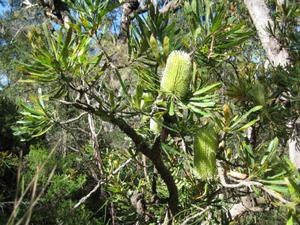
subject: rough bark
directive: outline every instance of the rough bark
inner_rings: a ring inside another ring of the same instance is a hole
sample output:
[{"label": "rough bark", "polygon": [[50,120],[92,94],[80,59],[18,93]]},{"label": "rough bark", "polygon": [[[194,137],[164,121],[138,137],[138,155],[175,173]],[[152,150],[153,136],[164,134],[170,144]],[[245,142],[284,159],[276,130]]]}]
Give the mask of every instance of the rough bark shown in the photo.
[{"label": "rough bark", "polygon": [[119,37],[125,42],[129,37],[129,28],[131,19],[130,16],[133,12],[139,8],[139,1],[137,0],[127,0],[123,5],[122,15],[121,20],[121,31]]},{"label": "rough bark", "polygon": [[[133,0],[126,0],[124,4],[123,5],[121,21],[121,31],[119,37],[121,39],[125,42],[128,40],[129,36],[129,31],[130,23],[134,16],[134,13],[140,14],[144,13],[148,11],[150,7],[147,5],[142,4],[143,1]],[[169,11],[178,9],[180,4],[179,0],[173,0],[169,2],[159,9],[158,10],[157,1],[155,0],[151,0],[151,3],[158,12],[159,13],[164,14],[169,12]]]},{"label": "rough bark", "polygon": [[39,0],[39,4],[45,8],[45,15],[51,19],[52,19],[57,22],[60,23],[64,24],[66,18],[68,18],[67,20],[69,20],[68,14],[69,10],[69,9],[66,3],[61,0]]}]

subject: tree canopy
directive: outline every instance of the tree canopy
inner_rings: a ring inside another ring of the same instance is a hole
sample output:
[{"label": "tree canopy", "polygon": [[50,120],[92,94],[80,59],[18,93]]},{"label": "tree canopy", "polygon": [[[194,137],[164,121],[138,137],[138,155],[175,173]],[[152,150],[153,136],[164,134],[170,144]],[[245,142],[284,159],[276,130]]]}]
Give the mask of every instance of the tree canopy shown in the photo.
[{"label": "tree canopy", "polygon": [[11,11],[0,17],[0,73],[7,81],[0,93],[0,166],[1,182],[0,205],[4,216],[0,218],[0,222],[6,224],[295,224],[299,224],[300,182],[299,126],[300,48],[300,9],[297,1],[253,0],[171,0],[167,1],[133,0],[71,0],[33,1],[11,2]]}]

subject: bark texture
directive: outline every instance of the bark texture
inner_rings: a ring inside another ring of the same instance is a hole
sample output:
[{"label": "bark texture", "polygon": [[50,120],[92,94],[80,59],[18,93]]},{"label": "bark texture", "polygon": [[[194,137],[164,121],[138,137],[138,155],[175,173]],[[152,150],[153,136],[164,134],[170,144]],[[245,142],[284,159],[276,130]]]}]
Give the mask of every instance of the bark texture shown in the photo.
[{"label": "bark texture", "polygon": [[136,10],[139,8],[139,1],[137,0],[127,0],[123,5],[122,15],[121,20],[121,30],[119,38],[120,37],[125,43],[129,37],[129,28],[131,19],[130,16]]},{"label": "bark texture", "polygon": [[269,25],[273,28],[274,24],[270,16],[269,10],[264,0],[244,0],[246,6],[248,10],[254,24],[263,47],[266,52],[268,58],[272,65],[276,67],[280,66],[284,67],[290,64],[289,55],[287,50],[281,46],[280,42],[274,37],[269,33],[268,29]]}]

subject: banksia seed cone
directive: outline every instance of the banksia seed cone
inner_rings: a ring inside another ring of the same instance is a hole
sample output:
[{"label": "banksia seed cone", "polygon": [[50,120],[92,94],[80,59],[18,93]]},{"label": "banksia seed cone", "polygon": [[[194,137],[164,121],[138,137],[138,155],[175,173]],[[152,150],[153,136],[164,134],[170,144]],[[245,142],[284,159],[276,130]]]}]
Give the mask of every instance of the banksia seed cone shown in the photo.
[{"label": "banksia seed cone", "polygon": [[169,93],[173,93],[173,94],[181,99],[185,98],[188,93],[189,89],[189,86],[192,79],[191,64],[192,66],[190,56],[186,53],[182,51],[172,51],[168,58],[161,82],[161,91]]},{"label": "banksia seed cone", "polygon": [[197,175],[204,179],[211,178],[213,177],[216,172],[216,154],[218,147],[218,135],[217,133],[212,126],[208,126],[203,128],[194,136],[194,163],[195,171]]}]

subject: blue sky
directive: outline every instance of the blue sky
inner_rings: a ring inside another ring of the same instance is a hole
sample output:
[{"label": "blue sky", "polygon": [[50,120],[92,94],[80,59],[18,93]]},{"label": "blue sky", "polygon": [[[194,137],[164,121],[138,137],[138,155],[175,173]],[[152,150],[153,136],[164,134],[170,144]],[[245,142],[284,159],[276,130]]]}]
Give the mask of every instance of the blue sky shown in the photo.
[{"label": "blue sky", "polygon": [[6,86],[9,82],[8,78],[6,77],[8,76],[2,75],[0,73],[0,88],[2,86]]},{"label": "blue sky", "polygon": [[10,9],[10,7],[7,0],[5,0],[3,1],[4,5],[1,5],[0,3],[0,16],[2,16],[4,12]]}]

